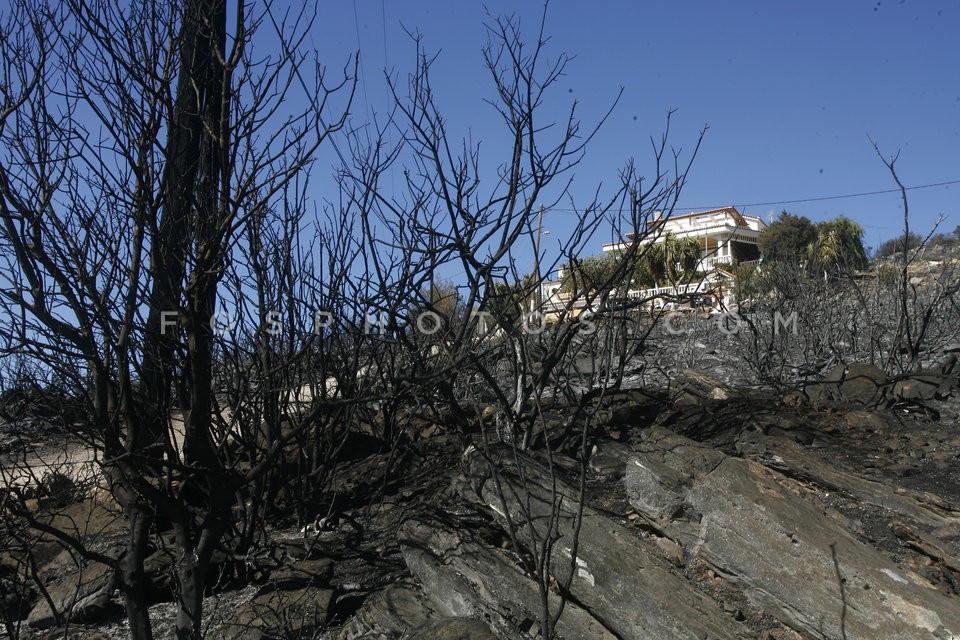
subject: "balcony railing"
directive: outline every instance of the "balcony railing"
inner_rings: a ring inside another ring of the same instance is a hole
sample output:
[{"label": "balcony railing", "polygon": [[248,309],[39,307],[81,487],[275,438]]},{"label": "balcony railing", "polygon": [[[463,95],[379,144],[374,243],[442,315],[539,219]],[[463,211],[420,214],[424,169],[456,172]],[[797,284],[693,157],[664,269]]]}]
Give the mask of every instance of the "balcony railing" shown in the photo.
[{"label": "balcony railing", "polygon": [[711,290],[716,285],[706,281],[699,281],[699,282],[676,286],[668,286],[655,288],[635,290],[631,290],[627,292],[626,296],[631,299],[643,299],[688,296],[694,294],[705,293]]}]

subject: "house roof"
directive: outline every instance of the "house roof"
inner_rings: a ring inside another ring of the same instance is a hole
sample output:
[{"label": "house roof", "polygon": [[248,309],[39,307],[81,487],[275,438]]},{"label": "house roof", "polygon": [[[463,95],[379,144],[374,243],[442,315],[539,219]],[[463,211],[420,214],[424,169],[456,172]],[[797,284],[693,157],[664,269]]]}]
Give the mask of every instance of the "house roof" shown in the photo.
[{"label": "house roof", "polygon": [[[729,206],[679,215],[671,215],[665,218],[659,218],[646,223],[647,230],[651,230],[661,228],[666,224],[673,221],[724,213],[735,221],[737,227],[749,227],[748,219],[758,222],[761,230],[767,226],[765,222],[759,216],[748,216],[741,213],[733,206]],[[625,242],[632,242],[636,240],[635,233],[627,233],[625,236]],[[611,243],[603,245],[606,248],[615,246],[619,243]]]},{"label": "house roof", "polygon": [[755,216],[746,216],[738,211],[733,205],[725,207],[679,215],[672,215],[668,217],[655,220],[650,225],[661,223],[665,223],[669,221],[698,217],[720,213],[726,213],[737,221],[738,226],[746,224],[746,218],[750,218],[758,220],[762,223],[762,219]]}]

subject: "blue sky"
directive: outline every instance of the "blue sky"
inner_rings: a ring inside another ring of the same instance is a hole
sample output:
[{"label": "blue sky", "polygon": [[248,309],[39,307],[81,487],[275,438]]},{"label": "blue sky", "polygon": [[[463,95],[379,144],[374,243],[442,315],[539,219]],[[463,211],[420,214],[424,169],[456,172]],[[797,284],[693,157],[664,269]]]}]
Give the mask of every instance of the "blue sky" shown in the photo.
[{"label": "blue sky", "polygon": [[[895,186],[869,143],[869,134],[888,155],[900,151],[897,169],[907,187],[960,180],[960,4],[933,0],[758,2],[679,1],[675,2],[551,2],[547,17],[551,56],[563,51],[576,56],[553,95],[558,115],[575,99],[584,123],[601,116],[623,86],[621,100],[576,172],[575,193],[592,193],[598,183],[614,186],[618,169],[632,156],[642,168],[650,166],[649,136],[660,136],[667,111],[673,108],[672,144],[689,151],[704,124],[710,127],[679,206],[688,209],[744,204],[746,213],[765,217],[784,209],[817,221],[843,214],[856,220],[865,228],[865,244],[874,247],[903,228],[899,195],[890,194],[786,204],[758,204],[886,190]],[[384,69],[403,75],[414,67],[413,45],[403,29],[422,32],[427,50],[439,53],[432,83],[452,129],[485,141],[488,153],[496,153],[498,132],[492,109],[482,101],[492,92],[481,58],[487,14],[518,13],[527,32],[533,35],[543,4],[532,2],[442,2],[382,0],[324,0],[311,42],[334,69],[359,47],[362,58],[362,81],[352,117],[355,125],[367,114],[387,111]],[[950,232],[960,224],[960,184],[910,191],[911,229],[929,231],[940,213],[949,216],[941,230]],[[564,233],[563,212],[550,213],[543,226],[554,235]]]}]

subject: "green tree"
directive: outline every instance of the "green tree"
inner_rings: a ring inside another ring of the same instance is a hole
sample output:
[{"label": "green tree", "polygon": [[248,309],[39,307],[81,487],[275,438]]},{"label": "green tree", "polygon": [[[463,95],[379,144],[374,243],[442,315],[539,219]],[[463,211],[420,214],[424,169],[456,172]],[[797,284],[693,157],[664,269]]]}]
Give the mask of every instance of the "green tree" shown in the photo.
[{"label": "green tree", "polygon": [[562,291],[579,294],[597,290],[602,287],[645,288],[677,284],[694,276],[700,264],[701,250],[699,240],[692,238],[681,238],[668,233],[656,242],[648,243],[640,249],[638,259],[633,260],[629,269],[623,264],[625,255],[616,253],[590,257],[570,263],[564,270],[565,276]]},{"label": "green tree", "polygon": [[490,313],[497,326],[507,329],[519,326],[520,320],[528,308],[533,295],[534,288],[537,284],[533,275],[527,275],[521,282],[513,283],[499,281],[491,283],[485,298],[483,311]]},{"label": "green tree", "polygon": [[454,283],[438,279],[425,286],[418,292],[419,302],[412,311],[412,315],[416,316],[419,310],[428,310],[440,318],[444,325],[448,325],[463,315],[463,311],[459,293]]},{"label": "green tree", "polygon": [[591,256],[571,262],[563,269],[564,277],[561,286],[561,290],[568,293],[578,294],[596,290],[601,286],[608,285],[615,276],[620,266],[620,257],[614,254],[608,254],[597,256]]},{"label": "green tree", "polygon": [[777,220],[770,224],[759,237],[759,247],[764,260],[774,262],[791,262],[798,265],[807,258],[809,253],[809,247],[817,240],[817,228],[806,216],[796,216],[785,211],[781,211]]},{"label": "green tree", "polygon": [[685,279],[692,277],[696,273],[701,257],[701,249],[699,241],[694,238],[679,238],[669,233],[657,242],[650,244],[645,250],[641,260],[641,270],[645,270],[649,275],[655,286],[674,285]]},{"label": "green tree", "polygon": [[890,239],[882,243],[875,253],[875,258],[883,258],[902,253],[905,239],[906,239],[906,248],[910,250],[920,246],[924,240],[919,235],[911,232],[906,237],[902,234],[895,238]]},{"label": "green tree", "polygon": [[833,220],[816,224],[817,238],[809,247],[810,262],[826,279],[829,275],[851,270],[865,268],[867,264],[866,252],[862,242],[863,230],[858,223],[842,215]]}]

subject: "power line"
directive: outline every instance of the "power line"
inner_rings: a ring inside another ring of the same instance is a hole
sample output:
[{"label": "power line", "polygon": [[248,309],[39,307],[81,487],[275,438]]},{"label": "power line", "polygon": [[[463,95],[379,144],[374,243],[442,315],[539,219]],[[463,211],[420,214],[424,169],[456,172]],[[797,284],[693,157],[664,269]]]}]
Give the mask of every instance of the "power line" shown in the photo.
[{"label": "power line", "polygon": [[[896,193],[900,192],[899,187],[890,189],[849,194],[824,196],[778,201],[748,203],[732,205],[739,208],[761,206],[781,205],[825,201],[869,196]],[[906,187],[907,191],[960,184],[960,179],[942,182]],[[706,211],[730,206],[729,204],[706,206],[675,207],[673,211]],[[578,211],[578,209],[553,207],[552,211]]]},{"label": "power line", "polygon": [[365,73],[364,62],[362,52],[361,40],[359,28],[359,18],[357,6],[357,0],[354,0],[353,5],[355,24],[355,30],[357,41],[357,45],[359,57],[361,86],[363,95],[364,104],[366,109],[365,113],[368,117],[370,112],[369,106],[369,102],[365,78]]},{"label": "power line", "polygon": [[384,54],[384,68],[386,72],[390,70],[389,61],[387,39],[387,34],[385,10],[385,0],[381,0],[381,9],[382,31]]},{"label": "power line", "polygon": [[[900,193],[899,187],[890,189],[839,195],[824,196],[789,200],[738,204],[737,207],[765,206],[815,202],[869,196],[893,193]],[[954,180],[915,186],[905,188],[907,191],[959,184],[960,180]],[[676,210],[686,211],[707,210],[717,207],[677,207]]]}]

